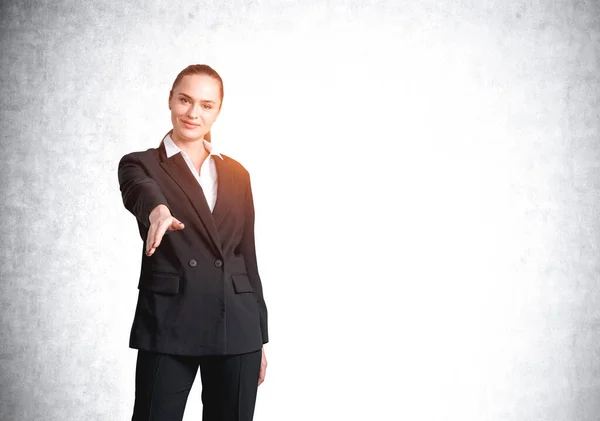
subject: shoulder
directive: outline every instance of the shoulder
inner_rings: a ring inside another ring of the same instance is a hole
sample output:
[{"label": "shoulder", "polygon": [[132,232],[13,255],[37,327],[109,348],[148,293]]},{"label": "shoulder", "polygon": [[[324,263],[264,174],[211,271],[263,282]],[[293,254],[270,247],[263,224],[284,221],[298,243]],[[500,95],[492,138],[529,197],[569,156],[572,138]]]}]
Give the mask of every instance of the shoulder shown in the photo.
[{"label": "shoulder", "polygon": [[236,173],[236,175],[242,176],[245,178],[249,178],[249,173],[247,169],[238,161],[232,158],[227,155],[220,153],[221,157],[223,158],[223,162]]},{"label": "shoulder", "polygon": [[150,148],[144,151],[135,151],[128,153],[121,157],[120,162],[119,160],[119,165],[130,162],[139,162],[144,163],[153,160],[157,160],[159,157],[159,152],[157,148]]}]

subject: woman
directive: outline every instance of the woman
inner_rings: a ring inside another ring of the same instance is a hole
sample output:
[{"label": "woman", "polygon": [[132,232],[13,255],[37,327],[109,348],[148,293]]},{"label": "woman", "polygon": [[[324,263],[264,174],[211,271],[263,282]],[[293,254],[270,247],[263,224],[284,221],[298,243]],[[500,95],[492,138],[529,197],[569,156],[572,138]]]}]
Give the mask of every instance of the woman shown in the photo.
[{"label": "woman", "polygon": [[249,174],[239,162],[215,151],[210,141],[210,130],[221,109],[224,91],[221,77],[208,65],[190,65],[178,75],[169,94],[169,106],[173,128],[157,148],[125,155],[119,163],[118,174],[124,206],[136,217],[140,234],[145,243],[142,258],[138,300],[130,338],[130,347],[138,349],[135,401],[133,420],[181,420],[192,384],[199,367],[202,385],[203,421],[252,420],[258,386],[264,380],[266,365],[263,344],[268,342],[267,313],[257,266],[254,239],[254,209]]}]

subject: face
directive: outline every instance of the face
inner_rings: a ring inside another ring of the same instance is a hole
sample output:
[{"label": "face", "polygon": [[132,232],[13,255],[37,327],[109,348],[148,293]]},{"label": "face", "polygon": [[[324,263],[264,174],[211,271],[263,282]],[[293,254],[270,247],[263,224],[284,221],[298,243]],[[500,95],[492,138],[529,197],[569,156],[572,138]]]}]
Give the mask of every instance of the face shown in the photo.
[{"label": "face", "polygon": [[173,128],[173,135],[174,139],[184,141],[193,141],[202,139],[211,128],[219,113],[221,102],[220,86],[218,81],[210,76],[202,75],[186,75],[174,88],[169,99],[169,107],[171,111],[171,117]]}]

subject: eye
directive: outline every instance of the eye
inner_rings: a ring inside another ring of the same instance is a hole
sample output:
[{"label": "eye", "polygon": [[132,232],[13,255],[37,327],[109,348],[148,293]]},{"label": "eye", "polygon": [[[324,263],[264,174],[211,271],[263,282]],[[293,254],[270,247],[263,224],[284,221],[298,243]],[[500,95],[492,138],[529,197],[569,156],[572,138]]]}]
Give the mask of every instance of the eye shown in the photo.
[{"label": "eye", "polygon": [[204,108],[208,110],[208,109],[212,109],[212,106],[208,104],[206,104],[205,103]]},{"label": "eye", "polygon": [[187,98],[181,97],[180,99],[181,103],[185,104],[189,103],[189,100]]}]

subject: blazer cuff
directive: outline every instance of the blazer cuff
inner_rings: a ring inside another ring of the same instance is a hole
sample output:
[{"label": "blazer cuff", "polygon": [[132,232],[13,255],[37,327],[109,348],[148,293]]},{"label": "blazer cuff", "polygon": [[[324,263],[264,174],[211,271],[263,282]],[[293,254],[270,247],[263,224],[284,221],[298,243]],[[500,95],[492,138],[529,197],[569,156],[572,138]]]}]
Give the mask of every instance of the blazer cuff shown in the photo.
[{"label": "blazer cuff", "polygon": [[266,312],[261,312],[260,323],[263,344],[268,342],[269,341],[267,324],[267,317]]}]

